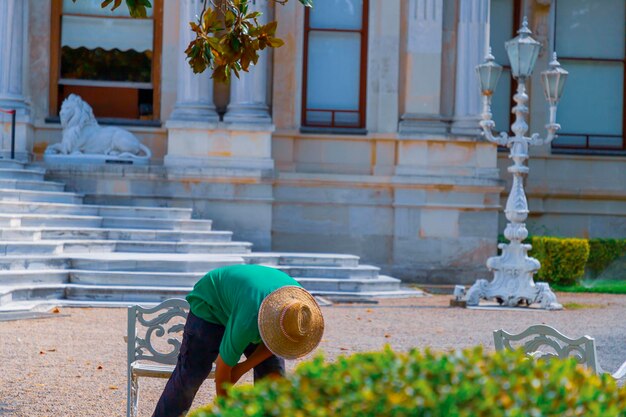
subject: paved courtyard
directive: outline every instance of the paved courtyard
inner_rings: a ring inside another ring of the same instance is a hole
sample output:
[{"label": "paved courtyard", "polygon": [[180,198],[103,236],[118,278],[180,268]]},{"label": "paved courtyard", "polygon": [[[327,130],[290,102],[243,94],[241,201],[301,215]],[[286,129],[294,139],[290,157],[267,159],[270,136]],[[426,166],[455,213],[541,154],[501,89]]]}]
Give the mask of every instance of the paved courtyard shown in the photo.
[{"label": "paved courtyard", "polygon": [[[0,322],[0,415],[37,417],[80,416],[121,416],[125,414],[126,400],[126,309],[64,308],[50,318]],[[501,311],[467,310],[447,307],[450,296],[438,296],[393,300],[380,300],[379,304],[337,304],[323,308],[327,327],[320,349],[331,359],[339,355],[380,349],[386,343],[399,350],[427,346],[441,350],[484,344],[489,351],[493,349],[491,331],[498,328],[519,332],[531,324],[542,323],[554,326],[571,337],[587,334],[597,339],[600,364],[613,372],[626,357],[626,296],[587,294],[558,294],[559,300],[570,308],[566,311],[554,312],[532,311]],[[140,383],[140,416],[149,416],[164,385],[164,380],[142,379]],[[207,381],[197,397],[194,407],[212,401],[213,385]]]}]

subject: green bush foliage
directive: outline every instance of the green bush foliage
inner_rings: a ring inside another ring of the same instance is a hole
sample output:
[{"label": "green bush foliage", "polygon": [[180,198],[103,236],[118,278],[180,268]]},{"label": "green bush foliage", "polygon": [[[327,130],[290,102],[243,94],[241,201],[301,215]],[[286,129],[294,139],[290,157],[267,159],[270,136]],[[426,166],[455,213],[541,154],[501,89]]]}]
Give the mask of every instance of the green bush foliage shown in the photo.
[{"label": "green bush foliage", "polygon": [[593,279],[597,277],[613,262],[619,258],[626,255],[626,239],[589,239],[590,250],[589,257],[587,264],[587,268],[588,276]]},{"label": "green bush foliage", "polygon": [[585,268],[589,255],[589,243],[586,239],[570,238],[559,238],[534,236],[531,240],[532,248],[530,256],[534,257],[540,261],[541,267],[536,276],[536,281],[544,281],[552,284],[563,285],[572,285],[580,282],[584,274]]},{"label": "green bush foliage", "polygon": [[226,399],[221,398],[214,404],[191,412],[190,417],[263,417],[268,416],[295,417],[535,417],[626,417],[626,390],[618,387],[611,376],[595,376],[572,360],[532,361],[521,352],[503,352],[487,355],[479,348],[447,353],[413,350],[407,353],[395,353],[389,347],[380,352],[355,354],[349,357],[341,357],[329,364],[320,356],[297,367],[295,373],[284,379],[262,381],[257,384],[232,387]]}]

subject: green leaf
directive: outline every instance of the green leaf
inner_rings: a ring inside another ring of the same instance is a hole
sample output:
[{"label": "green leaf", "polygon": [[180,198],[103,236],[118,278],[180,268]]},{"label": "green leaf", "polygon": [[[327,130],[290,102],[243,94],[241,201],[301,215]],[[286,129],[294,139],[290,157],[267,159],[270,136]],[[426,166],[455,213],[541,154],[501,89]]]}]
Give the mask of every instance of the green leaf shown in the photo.
[{"label": "green leaf", "polygon": [[231,39],[231,46],[235,52],[238,52],[240,50],[241,44],[240,40],[235,36],[232,36]]},{"label": "green leaf", "polygon": [[313,0],[299,0],[301,4],[302,4],[306,7],[313,7]]},{"label": "green leaf", "polygon": [[261,16],[264,13],[262,13],[258,11],[254,11],[246,15],[245,18],[247,20],[251,19],[255,19]]}]

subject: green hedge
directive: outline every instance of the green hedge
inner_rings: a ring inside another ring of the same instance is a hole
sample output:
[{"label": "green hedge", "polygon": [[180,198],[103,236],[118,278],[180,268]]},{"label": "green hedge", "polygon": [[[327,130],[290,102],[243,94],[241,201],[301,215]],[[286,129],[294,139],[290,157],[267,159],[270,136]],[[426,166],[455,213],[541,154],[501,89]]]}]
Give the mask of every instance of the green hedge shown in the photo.
[{"label": "green hedge", "polygon": [[619,240],[617,239],[589,239],[590,251],[589,258],[586,266],[587,268],[587,274],[589,278],[595,279],[614,261],[621,257],[626,256],[626,239]]},{"label": "green hedge", "polygon": [[537,280],[559,285],[572,285],[581,281],[584,275],[585,270],[585,266],[589,257],[590,249],[589,243],[586,239],[570,238],[560,238],[533,236],[531,240],[532,249],[530,255],[540,261],[541,267],[536,276]]},{"label": "green hedge", "polygon": [[[564,287],[579,283],[583,277],[587,279],[597,279],[614,262],[620,258],[626,256],[626,239],[583,239],[531,236],[523,242],[532,244],[533,248],[529,255],[538,259],[543,266],[535,278],[540,281],[544,281]],[[498,243],[510,243],[503,235],[498,235]],[[587,242],[588,250],[584,250],[585,242]],[[608,277],[611,278],[626,278],[626,274],[624,277]],[[586,258],[586,264],[580,265]]]},{"label": "green hedge", "polygon": [[218,399],[217,403],[194,411],[189,417],[280,417],[530,417],[626,417],[626,390],[618,388],[611,376],[595,376],[572,360],[532,361],[519,352],[503,352],[487,355],[479,348],[447,353],[413,350],[407,354],[397,353],[387,348],[381,352],[355,354],[349,357],[339,357],[334,363],[326,363],[321,356],[300,365],[293,374],[284,379],[262,381],[255,385],[244,385],[231,388],[227,399]]}]

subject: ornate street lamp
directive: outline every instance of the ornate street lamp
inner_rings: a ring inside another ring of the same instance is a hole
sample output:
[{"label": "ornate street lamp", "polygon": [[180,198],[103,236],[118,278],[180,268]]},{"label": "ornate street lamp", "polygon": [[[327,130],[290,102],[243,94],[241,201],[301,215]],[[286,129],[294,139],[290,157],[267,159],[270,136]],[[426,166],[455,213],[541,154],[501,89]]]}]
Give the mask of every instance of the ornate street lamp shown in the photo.
[{"label": "ornate street lamp", "polygon": [[513,98],[517,105],[512,110],[516,117],[511,129],[516,136],[510,137],[503,131],[496,138],[492,131],[495,127],[491,112],[491,101],[502,67],[495,63],[490,51],[482,64],[477,66],[483,100],[483,110],[480,125],[487,140],[510,149],[510,157],[514,164],[507,169],[513,175],[513,183],[505,208],[505,215],[509,222],[504,231],[505,238],[511,243],[497,245],[502,252],[500,256],[492,257],[487,260],[487,267],[494,272],[494,279],[490,282],[484,279],[477,280],[467,293],[467,306],[475,306],[479,304],[480,299],[497,300],[501,305],[510,306],[538,303],[545,309],[563,309],[547,283],[534,283],[533,276],[540,268],[539,260],[526,256],[532,246],[521,242],[529,236],[525,224],[529,212],[527,201],[523,186],[523,177],[530,171],[524,164],[529,157],[528,152],[529,145],[541,145],[551,143],[560,127],[556,122],[556,107],[561,96],[568,73],[560,67],[555,54],[548,70],[542,72],[541,77],[546,98],[550,106],[549,122],[546,126],[547,135],[544,140],[536,133],[528,137],[524,134],[529,130],[526,121],[528,96],[526,92],[526,80],[531,75],[542,44],[532,38],[526,17],[522,26],[515,38],[504,44],[511,64],[511,71],[518,84],[517,91]]}]

